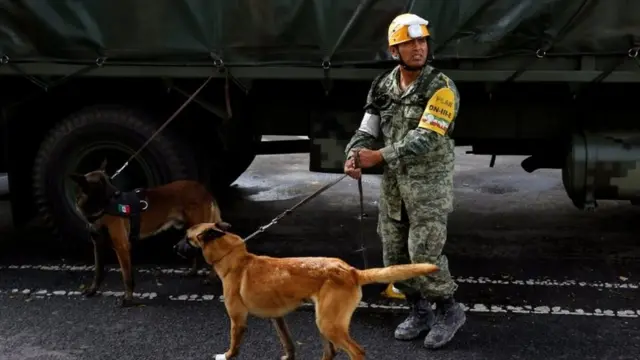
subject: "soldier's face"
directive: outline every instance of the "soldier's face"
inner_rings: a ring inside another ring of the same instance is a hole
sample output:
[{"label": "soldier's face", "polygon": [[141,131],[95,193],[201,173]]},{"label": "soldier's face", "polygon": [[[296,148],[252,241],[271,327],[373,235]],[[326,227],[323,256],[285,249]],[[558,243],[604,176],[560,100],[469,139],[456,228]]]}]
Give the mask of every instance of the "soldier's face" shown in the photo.
[{"label": "soldier's face", "polygon": [[427,58],[428,48],[426,38],[419,38],[398,45],[397,49],[402,60],[410,67],[422,67],[425,63]]}]

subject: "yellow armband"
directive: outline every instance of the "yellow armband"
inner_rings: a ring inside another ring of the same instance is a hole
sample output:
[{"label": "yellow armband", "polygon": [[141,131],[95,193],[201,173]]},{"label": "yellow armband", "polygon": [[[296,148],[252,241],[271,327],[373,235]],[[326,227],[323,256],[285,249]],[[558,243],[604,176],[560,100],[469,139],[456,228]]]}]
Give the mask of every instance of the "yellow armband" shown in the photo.
[{"label": "yellow armband", "polygon": [[430,130],[442,136],[446,134],[449,127],[455,116],[455,93],[449,88],[441,88],[435,92],[428,102],[424,112],[419,123],[419,127],[421,128]]}]

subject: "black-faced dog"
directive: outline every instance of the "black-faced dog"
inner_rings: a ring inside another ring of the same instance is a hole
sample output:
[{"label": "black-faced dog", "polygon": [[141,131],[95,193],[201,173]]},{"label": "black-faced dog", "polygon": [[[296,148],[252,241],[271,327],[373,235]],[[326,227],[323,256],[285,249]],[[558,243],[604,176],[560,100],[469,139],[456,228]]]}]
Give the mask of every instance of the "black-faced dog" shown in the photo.
[{"label": "black-faced dog", "polygon": [[[71,178],[78,186],[80,190],[76,200],[76,208],[87,220],[94,248],[95,269],[93,283],[84,292],[84,296],[94,296],[104,278],[103,250],[106,243],[110,243],[116,254],[119,262],[125,289],[122,306],[133,305],[133,296],[134,282],[132,272],[131,247],[138,240],[147,238],[171,227],[186,228],[202,222],[222,222],[220,209],[212,195],[199,182],[188,180],[180,180],[150,189],[137,189],[131,192],[121,192],[111,183],[109,175],[105,171],[106,159],[99,169],[85,174],[71,174]],[[194,275],[197,271],[199,257],[194,255],[192,268],[188,275]],[[215,280],[215,272],[211,271],[209,280]]]}]

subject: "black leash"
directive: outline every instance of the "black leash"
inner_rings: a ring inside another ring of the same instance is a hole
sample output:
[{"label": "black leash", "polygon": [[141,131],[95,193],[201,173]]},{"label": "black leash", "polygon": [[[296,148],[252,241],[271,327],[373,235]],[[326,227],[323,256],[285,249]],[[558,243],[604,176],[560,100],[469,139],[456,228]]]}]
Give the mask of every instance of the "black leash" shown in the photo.
[{"label": "black leash", "polygon": [[[359,221],[360,225],[360,237],[361,247],[355,252],[361,252],[363,259],[363,264],[365,269],[368,269],[368,263],[366,249],[365,245],[364,230],[364,217],[366,217],[364,210],[363,190],[362,181],[362,172],[357,180],[359,193],[360,211]],[[355,168],[360,168],[360,160],[359,151],[356,151],[354,155],[354,160]]]},{"label": "black leash", "polygon": [[212,74],[176,111],[163,123],[161,127],[157,129],[147,141],[132,155],[129,158],[111,177],[111,179],[115,178],[118,175],[129,165],[129,162],[135,158],[162,130],[172,122],[179,113],[192,101],[193,101],[200,91],[204,89],[209,82],[213,78]]},{"label": "black leash", "polygon": [[[270,227],[276,224],[282,218],[290,214],[296,209],[335,185],[349,175],[346,174],[333,181],[325,185],[290,208],[286,210],[273,219],[271,222],[266,225],[262,226],[257,230],[243,239],[244,243],[251,239],[264,232]],[[364,232],[364,217],[366,217],[364,210],[363,188],[362,183],[362,174],[358,180],[358,186],[360,205],[360,214],[359,218],[360,222],[360,237],[361,247],[354,252],[361,252],[365,269],[369,268],[368,267],[367,252],[366,252]],[[356,168],[359,168],[360,164],[359,157],[359,153],[356,152],[354,159]]]},{"label": "black leash", "polygon": [[257,230],[255,232],[244,238],[245,242],[258,235],[262,233],[270,227],[274,225],[281,219],[285,216],[291,214],[295,209],[304,204],[328,189],[335,185],[347,176],[346,174],[337,179],[325,185],[290,208],[286,210],[271,221],[269,224],[262,226]]}]

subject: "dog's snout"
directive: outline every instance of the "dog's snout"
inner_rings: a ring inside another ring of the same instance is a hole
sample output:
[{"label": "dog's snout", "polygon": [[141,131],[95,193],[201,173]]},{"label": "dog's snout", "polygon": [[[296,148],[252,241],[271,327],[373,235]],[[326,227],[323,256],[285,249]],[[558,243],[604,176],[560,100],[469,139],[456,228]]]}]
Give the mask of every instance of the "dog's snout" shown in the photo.
[{"label": "dog's snout", "polygon": [[173,248],[177,251],[184,251],[188,246],[188,241],[185,239],[187,238],[183,238],[175,244]]},{"label": "dog's snout", "polygon": [[196,250],[189,242],[186,238],[182,238],[179,242],[175,244],[173,248],[175,252],[179,255],[183,257],[188,256],[194,251]]}]

